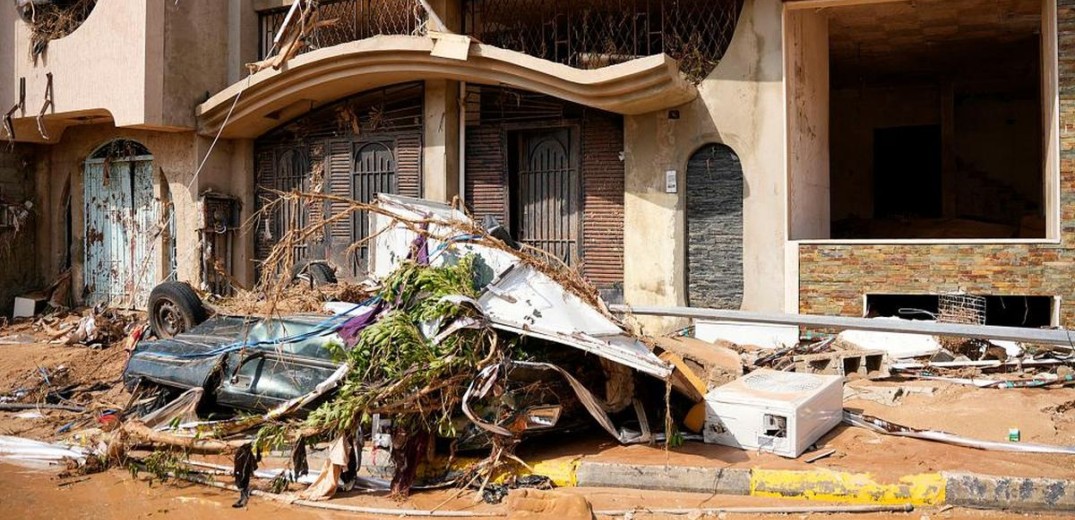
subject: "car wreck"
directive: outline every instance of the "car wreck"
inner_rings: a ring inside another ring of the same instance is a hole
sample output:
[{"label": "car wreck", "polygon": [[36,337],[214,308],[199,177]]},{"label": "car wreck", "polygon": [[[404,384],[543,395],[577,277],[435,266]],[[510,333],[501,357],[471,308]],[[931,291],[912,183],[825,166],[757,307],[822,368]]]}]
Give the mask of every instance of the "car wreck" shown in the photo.
[{"label": "car wreck", "polygon": [[[465,214],[447,205],[381,194],[370,210],[370,278],[375,288],[364,302],[332,302],[332,315],[290,315],[266,318],[220,314],[167,338],[183,320],[160,320],[159,339],[137,343],[124,371],[124,380],[146,412],[177,399],[188,406],[167,406],[151,413],[155,430],[205,439],[207,433],[223,438],[259,427],[258,439],[281,434],[299,442],[317,437],[346,438],[348,444],[361,446],[364,434],[388,434],[396,468],[392,489],[405,492],[414,480],[416,464],[428,445],[444,440],[453,451],[492,446],[498,458],[528,434],[595,424],[622,443],[653,441],[646,410],[634,395],[641,378],[664,387],[674,369],[611,315],[594,292],[562,270],[475,225]],[[212,421],[159,419],[162,411],[196,408],[211,414]],[[167,310],[170,315],[191,316],[197,312]],[[348,464],[338,459],[338,474]]]}]

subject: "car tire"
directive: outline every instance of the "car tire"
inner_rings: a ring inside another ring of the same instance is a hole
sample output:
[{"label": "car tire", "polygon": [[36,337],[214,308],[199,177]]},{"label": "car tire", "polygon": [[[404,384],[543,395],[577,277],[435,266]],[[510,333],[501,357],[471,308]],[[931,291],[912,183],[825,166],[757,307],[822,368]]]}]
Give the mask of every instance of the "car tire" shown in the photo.
[{"label": "car tire", "polygon": [[169,281],[157,285],[150,294],[148,308],[151,329],[156,336],[163,339],[170,338],[189,330],[207,319],[208,313],[200,298],[188,284],[180,282]]},{"label": "car tire", "polygon": [[333,270],[329,265],[322,261],[311,261],[301,266],[296,272],[295,279],[300,279],[309,280],[312,286],[318,286],[337,283],[338,281]]}]

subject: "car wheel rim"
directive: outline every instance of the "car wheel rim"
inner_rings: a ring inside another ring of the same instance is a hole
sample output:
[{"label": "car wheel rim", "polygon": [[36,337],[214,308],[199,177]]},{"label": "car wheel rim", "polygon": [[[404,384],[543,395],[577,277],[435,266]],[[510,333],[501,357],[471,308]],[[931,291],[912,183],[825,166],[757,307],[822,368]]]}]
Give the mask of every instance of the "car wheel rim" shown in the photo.
[{"label": "car wheel rim", "polygon": [[184,326],[184,319],[176,306],[171,302],[166,301],[161,303],[157,311],[157,317],[163,332],[171,336],[181,333]]}]

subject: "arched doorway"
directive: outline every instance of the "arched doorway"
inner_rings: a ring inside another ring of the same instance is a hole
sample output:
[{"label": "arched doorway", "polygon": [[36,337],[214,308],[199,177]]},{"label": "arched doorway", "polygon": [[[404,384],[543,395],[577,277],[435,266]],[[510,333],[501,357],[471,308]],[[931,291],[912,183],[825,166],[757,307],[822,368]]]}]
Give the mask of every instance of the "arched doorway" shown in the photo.
[{"label": "arched doorway", "polygon": [[85,234],[84,282],[89,305],[104,304],[112,306],[144,308],[150,291],[160,278],[160,252],[156,248],[161,224],[159,202],[154,196],[153,183],[153,159],[149,151],[141,144],[130,140],[114,140],[100,147],[86,161],[84,167]]},{"label": "arched doorway", "polygon": [[[394,150],[391,142],[375,142],[356,143],[353,162],[354,168],[352,174],[352,199],[361,202],[372,202],[379,193],[398,194],[397,168]],[[356,213],[352,226],[351,243],[362,243],[355,253],[352,276],[357,276],[367,271],[369,258],[369,246],[365,239],[369,236],[369,220],[367,212],[361,211]]]},{"label": "arched doorway", "polygon": [[735,309],[741,308],[743,293],[743,198],[744,188],[743,171],[739,158],[731,148],[722,144],[710,144],[699,149],[689,159],[686,178],[687,232],[688,245],[687,258],[687,290],[688,302],[690,306]]}]

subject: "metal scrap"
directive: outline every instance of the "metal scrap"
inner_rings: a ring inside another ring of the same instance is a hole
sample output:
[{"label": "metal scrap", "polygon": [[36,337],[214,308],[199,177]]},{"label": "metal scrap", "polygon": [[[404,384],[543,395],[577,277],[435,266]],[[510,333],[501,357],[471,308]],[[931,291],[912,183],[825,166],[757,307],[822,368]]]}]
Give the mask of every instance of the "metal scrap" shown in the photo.
[{"label": "metal scrap", "polygon": [[878,433],[896,436],[913,438],[990,451],[994,451],[1075,455],[1075,447],[1046,445],[1023,443],[1009,443],[972,439],[942,431],[924,430],[892,423],[876,417],[852,412],[844,410],[844,422],[850,425],[865,428]]}]

